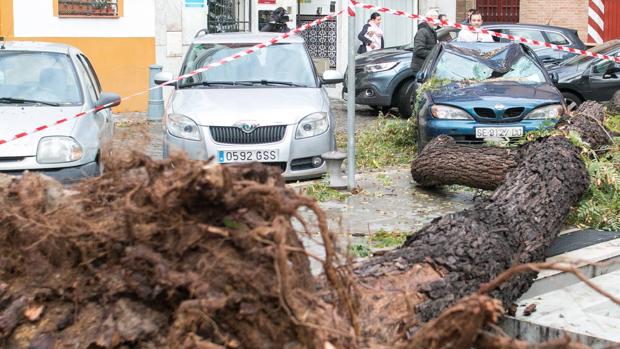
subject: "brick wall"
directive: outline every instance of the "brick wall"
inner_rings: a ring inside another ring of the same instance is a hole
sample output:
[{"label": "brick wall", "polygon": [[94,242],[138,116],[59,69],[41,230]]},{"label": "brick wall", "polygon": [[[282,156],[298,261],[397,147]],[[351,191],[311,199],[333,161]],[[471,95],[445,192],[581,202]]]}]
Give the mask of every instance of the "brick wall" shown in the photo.
[{"label": "brick wall", "polygon": [[585,43],[587,39],[588,5],[589,0],[520,0],[520,22],[534,24],[546,24],[570,28],[578,30],[579,36]]},{"label": "brick wall", "polygon": [[476,8],[476,1],[474,0],[456,0],[456,21],[460,22],[464,20],[466,11],[471,8]]}]

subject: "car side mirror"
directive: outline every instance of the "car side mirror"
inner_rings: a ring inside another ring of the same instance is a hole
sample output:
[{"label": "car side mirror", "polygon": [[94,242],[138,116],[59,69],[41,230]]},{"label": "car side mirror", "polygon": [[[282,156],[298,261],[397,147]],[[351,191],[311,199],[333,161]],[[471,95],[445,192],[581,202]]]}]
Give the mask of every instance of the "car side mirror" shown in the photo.
[{"label": "car side mirror", "polygon": [[[173,74],[168,72],[160,72],[155,75],[154,80],[155,85],[160,85],[170,81],[173,80]],[[174,86],[177,82],[166,85],[167,86]]]},{"label": "car side mirror", "polygon": [[328,70],[323,73],[321,80],[323,84],[335,84],[342,83],[344,78],[343,76],[344,75],[339,72],[335,70]]},{"label": "car side mirror", "polygon": [[559,81],[559,77],[558,73],[554,72],[551,72],[550,74],[549,72],[549,76],[552,82],[552,83],[557,84]]},{"label": "car side mirror", "polygon": [[99,98],[95,104],[95,108],[100,110],[115,107],[121,104],[121,98],[117,93],[102,92]]},{"label": "car side mirror", "polygon": [[419,83],[423,83],[426,78],[426,73],[422,71],[421,71],[416,74],[416,81]]}]

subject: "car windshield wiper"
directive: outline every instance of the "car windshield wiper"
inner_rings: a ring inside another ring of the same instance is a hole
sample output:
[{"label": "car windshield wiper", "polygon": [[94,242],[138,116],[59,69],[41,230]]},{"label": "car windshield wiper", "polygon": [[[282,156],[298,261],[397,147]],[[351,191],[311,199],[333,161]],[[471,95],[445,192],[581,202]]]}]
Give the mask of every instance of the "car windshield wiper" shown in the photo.
[{"label": "car windshield wiper", "polygon": [[198,82],[187,84],[181,85],[180,88],[194,87],[197,86],[207,86],[222,85],[226,85],[233,86],[238,85],[251,86],[251,84],[237,81],[204,81],[202,82]]},{"label": "car windshield wiper", "polygon": [[248,83],[252,84],[271,85],[280,85],[298,87],[306,87],[308,86],[285,81],[280,81],[266,80],[262,79],[264,80],[255,80],[241,81],[237,81],[237,83]]},{"label": "car windshield wiper", "polygon": [[26,104],[24,103],[42,104],[52,106],[58,106],[62,105],[60,103],[45,101],[35,100],[29,99],[25,99],[9,97],[0,97],[0,103],[5,104]]}]

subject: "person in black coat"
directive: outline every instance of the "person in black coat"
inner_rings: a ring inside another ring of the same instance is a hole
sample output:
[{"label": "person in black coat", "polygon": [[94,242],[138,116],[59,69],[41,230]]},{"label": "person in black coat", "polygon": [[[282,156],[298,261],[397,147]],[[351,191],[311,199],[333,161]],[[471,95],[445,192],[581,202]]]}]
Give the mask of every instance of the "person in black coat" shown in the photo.
[{"label": "person in black coat", "polygon": [[[430,24],[427,22],[423,22],[418,25],[418,30],[415,35],[414,40],[413,57],[411,67],[414,73],[417,73],[421,68],[425,60],[437,43],[437,37],[435,29],[438,25],[434,24]],[[426,12],[426,16],[437,20],[439,13],[434,10]]]},{"label": "person in black coat", "polygon": [[[358,35],[358,39],[362,42],[357,51],[358,55],[364,53],[368,51],[368,46],[373,48],[371,49],[384,49],[384,43],[383,34],[382,30],[378,37],[377,35],[376,30],[373,30],[373,28],[378,29],[381,22],[381,17],[379,13],[375,12],[371,14],[370,18],[367,23],[362,28],[362,29]],[[380,39],[380,47],[373,47],[374,46],[379,46],[375,41],[379,37]],[[369,37],[369,29],[375,37]]]},{"label": "person in black coat", "polygon": [[262,32],[272,32],[285,33],[290,31],[287,25],[289,18],[287,14],[285,9],[281,7],[277,7],[272,13],[270,17],[270,21],[266,24],[259,30]]}]

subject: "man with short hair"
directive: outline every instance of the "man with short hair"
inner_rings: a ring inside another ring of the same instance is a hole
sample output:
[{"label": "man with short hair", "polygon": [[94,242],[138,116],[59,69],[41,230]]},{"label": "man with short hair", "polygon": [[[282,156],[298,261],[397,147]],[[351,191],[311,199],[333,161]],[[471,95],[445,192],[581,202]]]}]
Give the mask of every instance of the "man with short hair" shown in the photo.
[{"label": "man with short hair", "polygon": [[[424,21],[418,25],[418,30],[415,35],[414,40],[413,55],[411,67],[414,73],[417,73],[421,68],[426,58],[437,43],[437,35],[435,31],[437,24]],[[438,19],[439,15],[438,11],[434,10],[429,10],[425,16],[434,19]]]},{"label": "man with short hair", "polygon": [[469,25],[470,20],[471,16],[473,13],[478,12],[474,9],[470,9],[466,12],[466,16],[465,18],[461,23],[461,24],[465,24]]},{"label": "man with short hair", "polygon": [[[457,39],[458,42],[494,42],[493,38],[490,33],[473,32],[466,29],[462,29],[459,33]],[[479,12],[476,12],[471,15],[469,25],[479,29],[483,23],[482,16]]]}]

